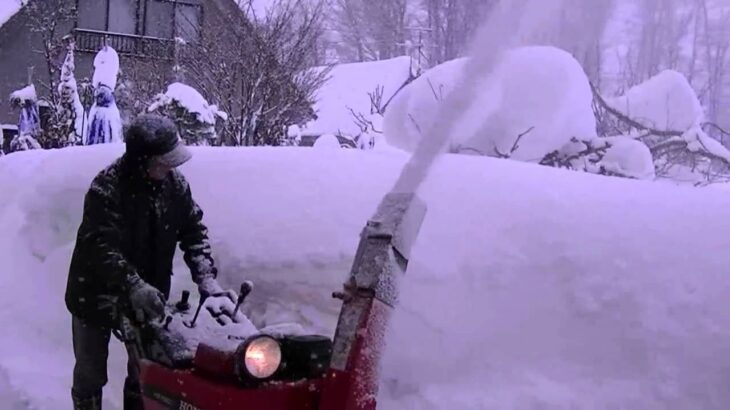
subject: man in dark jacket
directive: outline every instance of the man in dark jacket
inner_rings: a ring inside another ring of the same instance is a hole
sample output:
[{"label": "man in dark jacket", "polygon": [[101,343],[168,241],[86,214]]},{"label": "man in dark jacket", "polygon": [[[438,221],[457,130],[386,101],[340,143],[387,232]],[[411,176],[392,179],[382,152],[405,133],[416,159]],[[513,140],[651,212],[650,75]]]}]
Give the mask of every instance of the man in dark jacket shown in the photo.
[{"label": "man in dark jacket", "polygon": [[[164,314],[164,304],[170,290],[173,256],[178,242],[202,296],[223,292],[216,280],[217,272],[212,258],[202,211],[193,199],[187,181],[175,168],[191,159],[191,154],[180,141],[175,125],[170,119],[154,115],[142,115],[136,119],[125,134],[126,150],[124,155],[96,176],[85,198],[83,217],[79,230],[70,268],[65,299],[72,316],[73,343],[76,362],[73,374],[72,395],[75,409],[101,409],[102,387],[107,383],[107,357],[111,330],[117,324],[113,314],[114,301],[125,300],[137,316],[142,315],[150,320],[161,318]],[[124,409],[142,409],[135,363],[129,363],[124,393]]]}]

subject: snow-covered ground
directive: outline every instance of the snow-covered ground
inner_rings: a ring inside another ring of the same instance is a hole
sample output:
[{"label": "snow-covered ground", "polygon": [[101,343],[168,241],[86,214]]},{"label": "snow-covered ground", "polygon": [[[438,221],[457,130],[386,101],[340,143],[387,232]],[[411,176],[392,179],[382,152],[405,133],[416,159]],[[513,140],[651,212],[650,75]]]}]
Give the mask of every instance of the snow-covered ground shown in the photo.
[{"label": "snow-covered ground", "polygon": [[[568,408],[723,409],[730,400],[726,382],[730,363],[730,312],[727,308],[730,232],[730,197],[721,189],[696,189],[583,174],[505,160],[451,155],[440,158],[419,192],[429,208],[387,337],[388,347],[382,364],[380,409],[563,409]],[[311,331],[332,334],[339,305],[328,295],[342,283],[354,255],[360,229],[395,180],[408,157],[404,153],[338,150],[199,148],[183,170],[205,212],[224,283],[232,286],[247,278],[257,284],[246,311],[258,326],[295,321]],[[42,409],[68,409],[71,366],[70,319],[62,303],[66,275],[85,190],[94,174],[121,153],[122,146],[110,145],[13,154],[0,159],[0,261],[0,327],[6,330],[0,341],[0,395]],[[113,343],[107,408],[119,408],[125,356],[118,343]],[[176,261],[175,289],[190,285],[183,263]]]}]

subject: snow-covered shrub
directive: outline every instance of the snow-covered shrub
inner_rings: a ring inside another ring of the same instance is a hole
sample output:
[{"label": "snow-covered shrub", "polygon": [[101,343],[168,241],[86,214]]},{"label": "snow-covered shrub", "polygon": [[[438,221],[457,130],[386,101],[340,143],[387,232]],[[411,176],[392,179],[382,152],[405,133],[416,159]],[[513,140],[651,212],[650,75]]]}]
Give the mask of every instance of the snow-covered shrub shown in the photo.
[{"label": "snow-covered shrub", "polygon": [[61,68],[60,80],[58,87],[59,102],[53,111],[53,115],[50,121],[49,138],[56,141],[54,145],[61,146],[73,145],[82,143],[85,134],[84,129],[88,125],[86,120],[83,106],[79,95],[77,83],[75,76],[75,43],[71,40],[66,47],[67,53],[63,64]]},{"label": "snow-covered shrub", "polygon": [[[573,137],[588,138],[596,136],[590,84],[582,67],[568,52],[552,47],[522,47],[507,51],[500,59],[492,72],[482,74],[482,78],[470,79],[478,87],[472,90],[469,108],[463,113],[447,148],[452,152],[475,153],[488,156],[507,157],[525,161],[538,162],[547,154],[561,147]],[[404,89],[386,113],[385,132],[390,143],[400,148],[412,151],[420,140],[424,129],[430,129],[439,119],[440,106],[462,77],[468,58],[448,62],[426,73]]]},{"label": "snow-covered shrub", "polygon": [[216,130],[216,125],[219,120],[225,121],[228,117],[226,113],[219,110],[216,105],[210,105],[206,99],[195,89],[182,83],[173,83],[168,86],[167,91],[163,94],[158,94],[147,110],[151,112],[156,112],[169,117],[176,123],[182,139],[189,145],[217,145],[218,141]]},{"label": "snow-covered shrub", "polygon": [[552,152],[544,157],[540,164],[556,167],[570,169],[605,175],[618,176],[627,178],[651,180],[655,178],[655,168],[653,158],[649,149],[644,143],[629,137],[621,136],[603,138],[596,138],[581,140],[574,138],[558,150]]},{"label": "snow-covered shrub", "polygon": [[121,116],[114,96],[119,70],[119,58],[117,52],[111,47],[105,45],[97,54],[94,60],[94,72],[92,82],[94,89],[94,104],[88,113],[89,123],[84,142],[87,145],[106,143],[116,143],[123,142],[123,137]]},{"label": "snow-covered shrub", "polygon": [[624,95],[605,100],[610,106],[629,118],[646,128],[664,131],[676,131],[683,132],[702,122],[704,118],[704,113],[699,99],[684,75],[674,70],[665,70],[643,83],[629,89]]},{"label": "snow-covered shrub", "polygon": [[688,173],[703,177],[715,172],[714,165],[721,164],[727,174],[730,163],[730,151],[719,142],[708,135],[703,129],[705,117],[703,109],[698,97],[687,79],[680,73],[670,69],[659,73],[647,81],[628,90],[623,96],[605,99],[599,93],[595,95],[600,133],[604,135],[618,133],[630,136],[643,142],[649,149],[658,172],[663,176],[677,175],[674,167],[682,168],[683,179],[687,179]]},{"label": "snow-covered shrub", "polygon": [[38,99],[35,86],[31,84],[10,94],[10,102],[11,106],[20,109],[18,128],[18,135],[14,137],[10,144],[10,152],[25,150],[36,149],[42,148],[38,140],[42,133],[38,105]]}]

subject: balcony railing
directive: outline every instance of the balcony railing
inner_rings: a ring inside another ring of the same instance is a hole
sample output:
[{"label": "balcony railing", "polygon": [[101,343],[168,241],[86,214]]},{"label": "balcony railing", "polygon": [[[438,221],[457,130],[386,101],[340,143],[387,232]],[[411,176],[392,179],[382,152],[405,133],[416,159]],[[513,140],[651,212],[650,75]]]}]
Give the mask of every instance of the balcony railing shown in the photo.
[{"label": "balcony railing", "polygon": [[99,51],[106,43],[113,48],[120,54],[140,57],[170,60],[174,59],[175,45],[173,40],[127,34],[115,33],[94,30],[82,29],[76,29],[75,34],[76,50],[83,52],[89,52],[94,53]]}]

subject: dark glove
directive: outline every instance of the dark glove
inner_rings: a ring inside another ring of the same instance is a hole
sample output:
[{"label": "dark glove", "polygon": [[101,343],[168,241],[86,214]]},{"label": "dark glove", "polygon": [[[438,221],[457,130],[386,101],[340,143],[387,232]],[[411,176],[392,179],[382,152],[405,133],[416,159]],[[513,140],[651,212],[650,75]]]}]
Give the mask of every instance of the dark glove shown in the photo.
[{"label": "dark glove", "polygon": [[159,319],[165,315],[165,299],[164,294],[157,289],[143,281],[138,275],[133,275],[128,279],[129,291],[129,300],[133,311],[137,317],[137,320],[144,321],[149,321]]},{"label": "dark glove", "polygon": [[202,299],[206,299],[209,297],[217,297],[224,296],[230,299],[235,302],[236,298],[235,292],[231,291],[224,291],[223,289],[215,278],[211,276],[207,276],[209,277],[204,277],[198,285],[198,289]]}]

